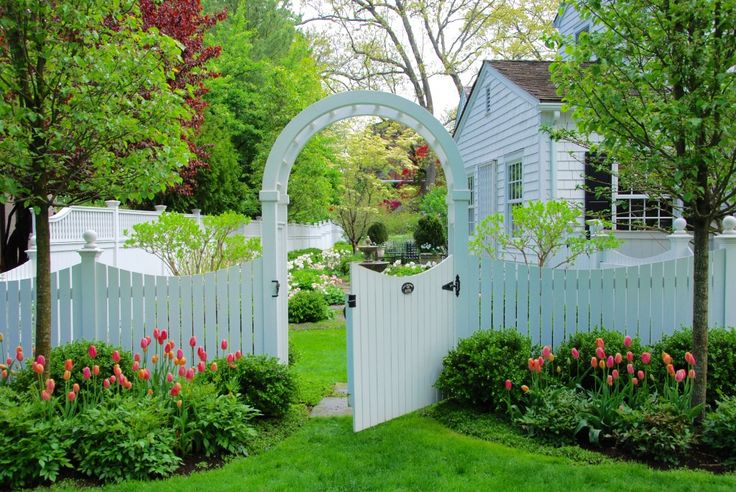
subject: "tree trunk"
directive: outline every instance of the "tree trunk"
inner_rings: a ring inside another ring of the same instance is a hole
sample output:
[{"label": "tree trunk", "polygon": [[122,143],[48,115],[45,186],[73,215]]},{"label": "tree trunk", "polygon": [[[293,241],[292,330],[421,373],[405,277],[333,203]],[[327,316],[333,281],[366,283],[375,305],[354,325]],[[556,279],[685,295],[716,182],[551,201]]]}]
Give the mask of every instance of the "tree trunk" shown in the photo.
[{"label": "tree trunk", "polygon": [[694,235],[694,272],[693,295],[693,322],[692,327],[693,341],[692,345],[693,354],[696,359],[696,376],[694,382],[691,402],[693,406],[706,403],[708,352],[708,300],[709,296],[708,287],[709,257],[709,225],[707,220],[699,219],[692,224]]},{"label": "tree trunk", "polygon": [[37,264],[36,269],[36,336],[34,357],[44,355],[47,360],[45,374],[47,378],[50,367],[51,333],[51,286],[50,277],[51,273],[50,254],[49,205],[45,203],[40,205],[36,223]]}]

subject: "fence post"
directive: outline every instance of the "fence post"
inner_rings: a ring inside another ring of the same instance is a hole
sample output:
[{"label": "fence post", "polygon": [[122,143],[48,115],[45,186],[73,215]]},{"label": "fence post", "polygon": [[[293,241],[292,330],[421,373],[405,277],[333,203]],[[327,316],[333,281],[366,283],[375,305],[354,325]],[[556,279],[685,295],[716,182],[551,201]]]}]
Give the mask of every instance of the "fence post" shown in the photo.
[{"label": "fence post", "polygon": [[98,339],[96,327],[99,291],[97,284],[96,266],[97,260],[103,251],[96,246],[97,234],[94,230],[88,230],[83,233],[83,238],[86,244],[78,252],[81,258],[80,272],[81,272],[79,284],[72,285],[74,289],[80,289],[79,297],[74,296],[81,301],[81,327],[73,327],[76,339],[76,330],[80,330],[80,339],[93,340]]},{"label": "fence post", "polygon": [[119,243],[120,239],[119,222],[119,206],[121,202],[117,200],[108,200],[104,202],[108,208],[112,210],[113,214],[113,239],[114,243],[113,254],[113,265],[118,268],[118,263]]},{"label": "fence post", "polygon": [[686,232],[686,228],[687,224],[685,218],[679,217],[673,221],[673,233],[667,236],[670,242],[670,251],[672,259],[687,257],[692,255],[690,248],[690,243],[693,237],[692,235]]},{"label": "fence post", "polygon": [[722,220],[723,232],[716,236],[716,241],[722,249],[726,249],[725,258],[725,267],[724,298],[726,301],[724,304],[724,325],[727,327],[736,327],[736,305],[733,301],[736,297],[736,217],[732,216],[727,216]]},{"label": "fence post", "polygon": [[32,234],[29,239],[29,248],[25,252],[31,264],[33,277],[35,277],[36,273],[36,267],[37,263],[36,262],[37,258],[36,239],[35,234]]},{"label": "fence post", "polygon": [[195,208],[191,210],[193,216],[198,225],[202,226],[201,213],[201,209]]}]

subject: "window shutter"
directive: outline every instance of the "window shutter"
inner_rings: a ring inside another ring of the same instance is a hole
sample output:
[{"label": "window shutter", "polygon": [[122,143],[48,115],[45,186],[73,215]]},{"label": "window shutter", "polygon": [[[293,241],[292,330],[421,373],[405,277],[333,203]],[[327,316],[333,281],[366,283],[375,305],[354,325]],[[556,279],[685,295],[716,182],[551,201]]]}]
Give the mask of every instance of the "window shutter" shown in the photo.
[{"label": "window shutter", "polygon": [[584,168],[585,178],[585,195],[584,199],[586,227],[586,232],[589,228],[587,221],[591,219],[602,219],[607,221],[611,221],[612,190],[612,175],[608,168],[604,168],[605,160],[602,156],[591,153],[586,151]]}]

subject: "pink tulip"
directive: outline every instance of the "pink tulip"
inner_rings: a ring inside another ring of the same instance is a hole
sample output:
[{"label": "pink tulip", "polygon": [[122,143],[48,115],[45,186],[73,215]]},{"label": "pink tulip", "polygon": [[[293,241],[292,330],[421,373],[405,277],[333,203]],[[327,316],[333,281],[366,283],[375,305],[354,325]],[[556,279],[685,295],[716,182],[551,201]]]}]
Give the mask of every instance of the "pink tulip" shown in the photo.
[{"label": "pink tulip", "polygon": [[7,357],[6,361],[6,365],[8,366],[12,365],[13,361],[11,357]]},{"label": "pink tulip", "polygon": [[227,350],[228,344],[228,343],[226,339],[222,339],[220,346],[223,351]]},{"label": "pink tulip", "polygon": [[43,355],[39,355],[36,360],[36,363],[42,366],[45,366],[46,362],[45,358]]},{"label": "pink tulip", "polygon": [[602,360],[606,358],[605,352],[603,348],[601,347],[597,347],[596,352],[596,356],[599,357],[597,358]]},{"label": "pink tulip", "polygon": [[24,355],[22,350],[17,350],[16,353],[16,359],[18,362],[22,362],[24,358]]},{"label": "pink tulip", "polygon": [[186,373],[186,379],[190,381],[194,378],[195,373],[194,368],[189,368]]},{"label": "pink tulip", "polygon": [[632,374],[635,372],[633,364],[629,363],[628,365],[627,363],[627,372],[628,374]]},{"label": "pink tulip", "polygon": [[113,362],[118,363],[120,362],[120,355],[119,351],[115,350],[112,354],[112,358]]},{"label": "pink tulip", "polygon": [[150,341],[148,338],[145,337],[141,339],[140,344],[141,348],[144,352],[147,351]]},{"label": "pink tulip", "polygon": [[612,376],[614,380],[617,380],[619,377],[619,373],[617,369],[614,369],[612,372]]},{"label": "pink tulip", "polygon": [[632,384],[636,386],[637,384],[638,386],[639,380],[635,377],[631,379]]},{"label": "pink tulip", "polygon": [[238,360],[242,357],[242,354],[240,350],[237,350],[235,353],[235,359]]},{"label": "pink tulip", "polygon": [[41,397],[43,401],[48,401],[51,399],[51,395],[47,390],[43,390],[41,393]]},{"label": "pink tulip", "polygon": [[100,368],[98,365],[94,365],[92,371],[94,376],[98,376],[100,372]]},{"label": "pink tulip", "polygon": [[167,382],[171,383],[172,381],[173,383],[174,378],[173,374],[169,372],[166,377]]},{"label": "pink tulip", "polygon": [[607,384],[610,386],[614,385],[613,384],[613,377],[612,375],[608,375],[607,380]]},{"label": "pink tulip", "polygon": [[168,333],[166,329],[165,329],[160,332],[159,344],[161,344],[161,345],[166,341],[168,337]]},{"label": "pink tulip", "polygon": [[91,371],[89,367],[84,367],[82,372],[83,376],[84,379],[86,380],[90,379],[91,375]]},{"label": "pink tulip", "polygon": [[606,361],[606,365],[609,369],[613,367],[614,365],[614,358],[613,356],[609,356]]},{"label": "pink tulip", "polygon": [[197,371],[201,373],[206,371],[206,366],[204,362],[202,361],[200,361],[197,366]]},{"label": "pink tulip", "polygon": [[641,355],[641,359],[643,364],[647,365],[650,363],[651,359],[651,353],[647,352],[643,352]]},{"label": "pink tulip", "polygon": [[675,377],[675,378],[677,382],[678,383],[682,382],[685,379],[687,375],[686,371],[684,369],[680,369],[676,372]]},{"label": "pink tulip", "polygon": [[626,355],[627,361],[629,362],[633,362],[634,358],[634,356],[633,352],[629,351],[628,351]]},{"label": "pink tulip", "polygon": [[184,358],[184,354],[182,349],[177,349],[176,357],[177,359],[181,359]]},{"label": "pink tulip", "polygon": [[139,353],[135,353],[134,356],[134,361],[140,362],[141,361],[141,357]]},{"label": "pink tulip", "polygon": [[573,359],[576,360],[578,360],[580,356],[579,352],[577,348],[573,347],[571,350],[571,354]]},{"label": "pink tulip", "polygon": [[645,375],[644,371],[640,370],[637,372],[637,376],[640,381],[644,381],[645,377]]},{"label": "pink tulip", "polygon": [[688,378],[691,379],[695,379],[696,371],[694,369],[690,369],[688,372]]},{"label": "pink tulip", "polygon": [[182,365],[183,366],[179,366],[178,373],[179,376],[181,377],[185,377],[186,373],[186,368]]},{"label": "pink tulip", "polygon": [[621,363],[623,359],[621,354],[620,353],[616,353],[615,356],[615,360],[616,364],[620,364]]},{"label": "pink tulip", "polygon": [[194,348],[196,345],[197,341],[195,336],[192,336],[189,340],[189,344],[191,348]]},{"label": "pink tulip", "polygon": [[134,361],[133,366],[132,364],[132,369],[135,373],[136,372],[138,371],[140,367],[140,363],[138,361]]},{"label": "pink tulip", "polygon": [[94,345],[90,345],[88,349],[88,354],[90,358],[95,359],[97,355],[97,350],[95,346]]},{"label": "pink tulip", "polygon": [[596,347],[599,348],[603,349],[605,345],[604,342],[605,341],[601,338],[597,338],[596,341]]},{"label": "pink tulip", "polygon": [[110,381],[109,378],[105,378],[107,379],[103,380],[103,388],[105,389],[109,389],[110,385]]},{"label": "pink tulip", "polygon": [[506,390],[509,391],[512,389],[512,383],[510,379],[506,379],[504,385]]},{"label": "pink tulip", "polygon": [[158,339],[159,339],[160,335],[160,330],[158,328],[154,328],[153,333],[153,338]]},{"label": "pink tulip", "polygon": [[54,391],[55,387],[55,382],[54,380],[49,378],[49,379],[46,380],[46,391],[51,394]]},{"label": "pink tulip", "polygon": [[632,339],[631,337],[627,335],[624,339],[624,347],[628,348],[629,347],[630,347],[632,343]]},{"label": "pink tulip", "polygon": [[551,348],[548,346],[544,346],[542,352],[542,356],[546,359],[548,359],[550,354],[551,354]]},{"label": "pink tulip", "polygon": [[74,383],[72,388],[75,393],[79,393],[80,389],[80,387],[78,383]]},{"label": "pink tulip", "polygon": [[110,383],[113,384],[115,383],[117,379],[115,375],[111,375],[108,379],[109,379]]},{"label": "pink tulip", "polygon": [[72,391],[68,393],[67,397],[70,402],[72,402],[76,400],[77,394],[74,392]]},{"label": "pink tulip", "polygon": [[696,365],[696,361],[694,357],[691,352],[686,352],[685,357],[686,362],[690,365],[692,366]]}]

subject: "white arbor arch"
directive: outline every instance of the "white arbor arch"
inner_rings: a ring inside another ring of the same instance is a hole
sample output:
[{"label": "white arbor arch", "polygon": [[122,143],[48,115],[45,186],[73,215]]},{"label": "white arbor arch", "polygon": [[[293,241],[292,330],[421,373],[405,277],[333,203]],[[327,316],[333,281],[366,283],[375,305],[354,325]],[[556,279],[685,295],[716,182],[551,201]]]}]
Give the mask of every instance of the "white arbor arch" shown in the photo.
[{"label": "white arbor arch", "polygon": [[[263,286],[263,321],[265,325],[264,351],[286,361],[288,353],[287,276],[287,232],[288,180],[295,159],[311,137],[326,127],[338,121],[357,116],[378,116],[399,122],[413,129],[427,141],[440,160],[448,184],[448,252],[453,255],[456,273],[463,279],[470,280],[470,260],[467,248],[468,238],[468,209],[470,194],[461,157],[454,141],[438,120],[422,107],[397,95],[381,92],[356,91],[332,95],[312,105],[301,112],[285,127],[272,147],[266,165],[260,195],[262,206]],[[477,302],[471,302],[470,290],[477,291],[471,284],[470,288],[461,289],[456,310],[456,332],[458,336],[466,336],[472,333],[471,320],[477,321]]]}]

